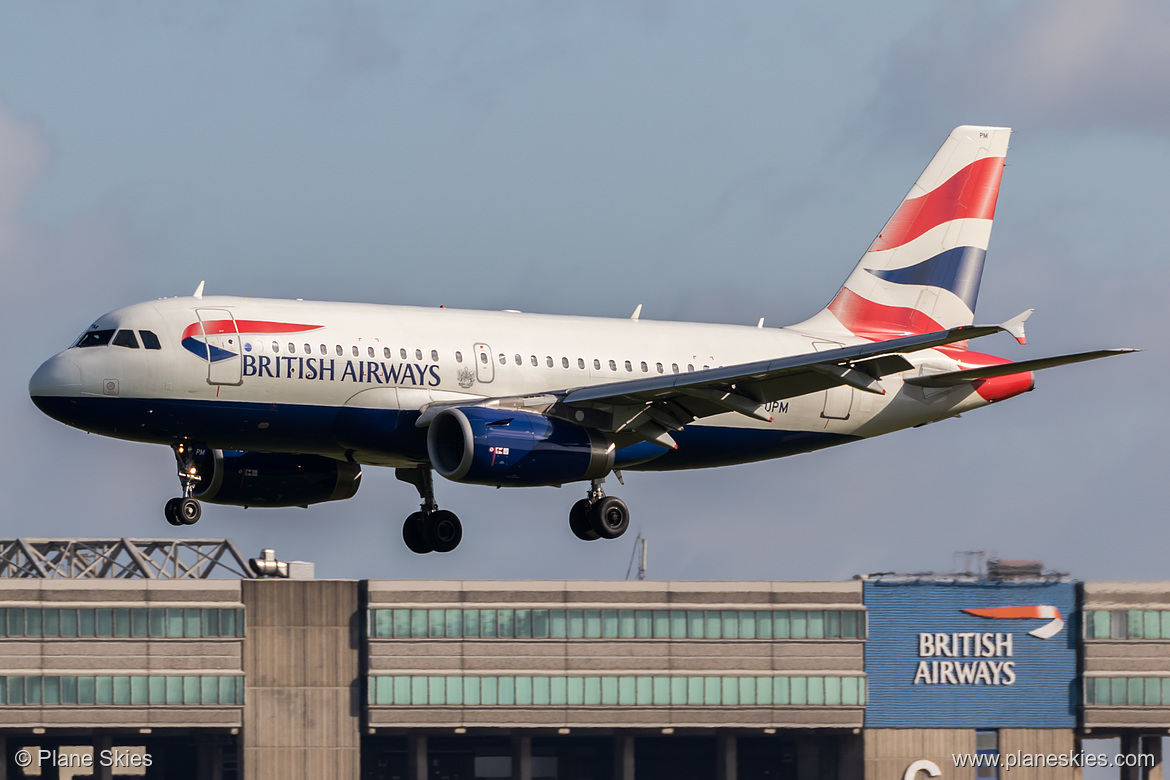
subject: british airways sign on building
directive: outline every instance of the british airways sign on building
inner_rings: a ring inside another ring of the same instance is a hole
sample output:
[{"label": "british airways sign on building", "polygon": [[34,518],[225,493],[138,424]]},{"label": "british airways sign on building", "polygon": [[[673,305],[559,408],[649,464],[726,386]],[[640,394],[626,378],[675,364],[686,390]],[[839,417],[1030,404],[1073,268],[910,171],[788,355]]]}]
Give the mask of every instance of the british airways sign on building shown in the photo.
[{"label": "british airways sign on building", "polygon": [[870,693],[865,723],[872,727],[1032,727],[1063,728],[1075,726],[1076,643],[1065,626],[1065,616],[1075,614],[1074,585],[1061,582],[1032,582],[1028,583],[878,580],[865,583],[865,602],[870,621],[865,660]]}]

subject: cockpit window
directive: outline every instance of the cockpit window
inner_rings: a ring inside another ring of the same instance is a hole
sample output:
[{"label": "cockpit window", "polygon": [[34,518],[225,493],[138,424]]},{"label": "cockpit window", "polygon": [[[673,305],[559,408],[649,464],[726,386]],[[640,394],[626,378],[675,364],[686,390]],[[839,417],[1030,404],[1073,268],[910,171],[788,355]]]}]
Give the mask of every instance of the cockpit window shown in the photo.
[{"label": "cockpit window", "polygon": [[139,333],[142,341],[143,347],[149,350],[160,350],[161,346],[160,342],[156,334],[148,330],[140,330]]},{"label": "cockpit window", "polygon": [[139,345],[134,333],[132,330],[119,330],[114,337],[112,341],[113,345],[127,348],[138,349]]},{"label": "cockpit window", "polygon": [[79,348],[102,346],[108,345],[114,334],[114,330],[109,330],[102,330],[88,331],[80,337],[75,346]]}]

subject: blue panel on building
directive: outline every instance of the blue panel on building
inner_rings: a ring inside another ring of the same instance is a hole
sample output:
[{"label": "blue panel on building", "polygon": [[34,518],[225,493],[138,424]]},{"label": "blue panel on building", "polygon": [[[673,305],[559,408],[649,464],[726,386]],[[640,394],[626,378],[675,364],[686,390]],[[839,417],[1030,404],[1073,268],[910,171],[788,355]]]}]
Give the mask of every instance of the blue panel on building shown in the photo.
[{"label": "blue panel on building", "polygon": [[869,696],[866,714],[866,727],[917,728],[1075,728],[1076,682],[1075,592],[1072,583],[1038,583],[866,581],[864,591],[869,623],[865,654]]}]

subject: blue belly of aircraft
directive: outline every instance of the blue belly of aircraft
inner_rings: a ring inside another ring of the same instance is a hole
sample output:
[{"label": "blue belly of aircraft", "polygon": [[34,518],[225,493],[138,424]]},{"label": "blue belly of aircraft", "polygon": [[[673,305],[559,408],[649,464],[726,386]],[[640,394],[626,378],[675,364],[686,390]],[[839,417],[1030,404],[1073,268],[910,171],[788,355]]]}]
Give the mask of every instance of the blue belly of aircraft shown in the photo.
[{"label": "blue belly of aircraft", "polygon": [[[32,399],[43,412],[59,421],[91,432],[124,439],[165,444],[183,440],[196,441],[213,448],[326,454],[341,458],[354,451],[374,452],[421,461],[426,459],[426,430],[415,427],[419,412],[364,408],[194,400],[112,398],[108,397],[41,397]],[[614,468],[632,470],[676,470],[732,465],[799,454],[856,440],[854,436],[833,433],[694,425],[672,434],[679,448],[671,451],[645,441],[616,451]]]}]

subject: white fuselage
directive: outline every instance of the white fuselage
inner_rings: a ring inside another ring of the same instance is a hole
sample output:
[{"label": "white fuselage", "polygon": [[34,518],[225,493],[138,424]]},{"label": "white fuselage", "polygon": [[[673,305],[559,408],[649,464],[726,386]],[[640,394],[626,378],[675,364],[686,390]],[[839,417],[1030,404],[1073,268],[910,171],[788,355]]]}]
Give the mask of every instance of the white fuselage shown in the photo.
[{"label": "white fuselage", "polygon": [[[790,329],[362,304],[223,297],[186,297],[137,304],[105,314],[87,332],[147,330],[157,335],[161,349],[107,345],[70,348],[45,364],[29,386],[34,398],[60,400],[48,413],[76,427],[128,439],[166,443],[188,440],[226,449],[314,453],[376,465],[403,466],[426,461],[425,433],[413,425],[427,405],[490,397],[528,395],[815,352],[868,341],[858,337],[823,337]],[[791,454],[942,419],[991,402],[969,385],[935,391],[904,385],[896,373],[883,378],[884,396],[840,386],[767,405],[771,423],[732,412],[698,420],[687,428],[676,452],[643,449],[626,466],[659,469],[720,465]],[[907,356],[917,372],[959,370],[965,364],[955,350],[925,350]]]}]

